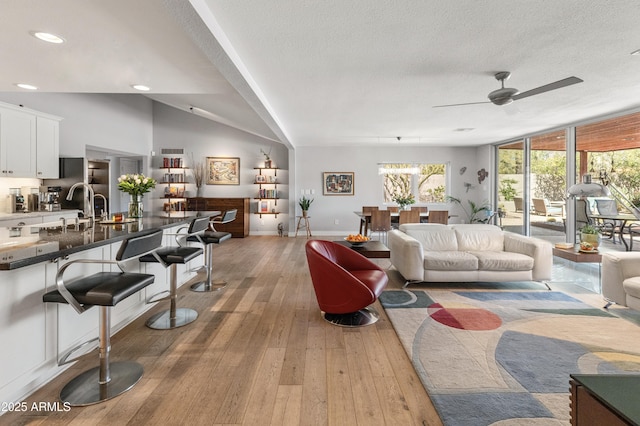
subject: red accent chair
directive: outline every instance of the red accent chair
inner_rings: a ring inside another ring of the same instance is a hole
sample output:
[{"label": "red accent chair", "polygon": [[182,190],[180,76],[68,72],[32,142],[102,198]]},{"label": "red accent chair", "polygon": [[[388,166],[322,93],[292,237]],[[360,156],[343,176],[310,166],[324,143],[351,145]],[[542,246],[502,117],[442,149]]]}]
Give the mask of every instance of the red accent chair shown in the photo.
[{"label": "red accent chair", "polygon": [[388,278],[384,270],[359,253],[350,248],[334,242],[322,240],[311,240],[306,243],[306,256],[318,303],[325,319],[333,324],[349,327],[354,327],[372,324],[378,320],[379,315],[375,308],[368,306],[375,302],[388,283]]}]

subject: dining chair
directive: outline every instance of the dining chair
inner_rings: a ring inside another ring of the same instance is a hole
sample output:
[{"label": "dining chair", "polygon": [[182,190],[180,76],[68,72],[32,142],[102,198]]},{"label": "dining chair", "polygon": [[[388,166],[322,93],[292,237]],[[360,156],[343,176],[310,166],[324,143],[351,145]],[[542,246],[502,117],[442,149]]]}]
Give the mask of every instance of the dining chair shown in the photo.
[{"label": "dining chair", "polygon": [[369,225],[371,221],[371,215],[370,217],[371,212],[379,210],[379,206],[362,206],[362,215],[360,223],[359,233],[363,235],[368,235]]},{"label": "dining chair", "polygon": [[448,211],[446,210],[430,210],[429,212],[428,223],[433,223],[448,224]]},{"label": "dining chair", "polygon": [[428,207],[426,206],[412,206],[411,209],[413,211],[417,211],[420,213],[427,213],[428,211]]},{"label": "dining chair", "polygon": [[399,207],[395,206],[391,206],[387,207],[387,210],[391,211],[389,212],[393,212],[395,213],[399,212]]},{"label": "dining chair", "polygon": [[[615,216],[619,214],[619,212],[616,201],[612,199],[596,199],[595,201],[597,210],[600,215],[607,216]],[[621,229],[622,221],[613,219],[599,219],[604,228],[610,230],[609,235],[610,238],[613,239],[616,233]],[[622,238],[622,235],[619,237]]]},{"label": "dining chair", "polygon": [[405,223],[420,223],[420,212],[417,210],[403,210],[399,212],[399,224],[401,225]]},{"label": "dining chair", "polygon": [[370,229],[372,235],[375,231],[379,234],[378,239],[383,241],[382,235],[384,235],[384,240],[386,243],[386,236],[388,231],[392,229],[391,224],[391,212],[387,210],[374,210],[371,214],[371,224]]}]

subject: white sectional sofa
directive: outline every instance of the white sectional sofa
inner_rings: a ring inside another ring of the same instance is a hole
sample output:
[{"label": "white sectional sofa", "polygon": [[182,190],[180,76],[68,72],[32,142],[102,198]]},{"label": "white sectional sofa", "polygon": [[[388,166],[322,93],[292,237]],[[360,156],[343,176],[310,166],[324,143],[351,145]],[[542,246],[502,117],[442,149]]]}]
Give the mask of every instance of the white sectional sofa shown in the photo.
[{"label": "white sectional sofa", "polygon": [[399,229],[388,232],[388,243],[391,254],[391,263],[406,280],[405,286],[413,282],[493,282],[516,281],[539,281],[548,286],[546,282],[551,279],[551,275],[553,260],[551,243],[546,241],[505,231],[495,225],[481,224],[459,224],[453,225],[431,224],[402,224]]}]

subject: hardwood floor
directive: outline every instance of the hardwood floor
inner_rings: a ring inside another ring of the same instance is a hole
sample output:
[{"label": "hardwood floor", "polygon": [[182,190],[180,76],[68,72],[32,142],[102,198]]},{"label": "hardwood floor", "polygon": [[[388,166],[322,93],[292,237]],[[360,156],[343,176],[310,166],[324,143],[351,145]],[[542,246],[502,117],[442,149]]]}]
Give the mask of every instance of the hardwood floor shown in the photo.
[{"label": "hardwood floor", "polygon": [[[240,239],[232,239],[214,248],[216,278],[223,278],[230,283],[224,290],[214,293],[193,293],[186,284],[180,288],[178,306],[195,308],[200,314],[195,323],[173,330],[152,330],[143,325],[147,318],[159,310],[166,309],[165,301],[112,337],[112,361],[135,360],[144,365],[145,373],[140,382],[130,391],[109,401],[86,407],[74,407],[69,411],[10,413],[0,417],[0,424],[23,425],[142,425],[151,424],[174,425],[391,425],[441,425],[440,420],[381,306],[375,305],[382,317],[375,325],[355,329],[338,327],[325,322],[320,316],[304,253],[305,237],[287,238],[257,236]],[[29,397],[26,403],[58,401],[60,388],[74,376],[98,363],[97,351],[92,351],[68,370]],[[392,272],[390,286],[400,288],[401,284]],[[388,260],[379,260],[383,266],[388,266]]]}]

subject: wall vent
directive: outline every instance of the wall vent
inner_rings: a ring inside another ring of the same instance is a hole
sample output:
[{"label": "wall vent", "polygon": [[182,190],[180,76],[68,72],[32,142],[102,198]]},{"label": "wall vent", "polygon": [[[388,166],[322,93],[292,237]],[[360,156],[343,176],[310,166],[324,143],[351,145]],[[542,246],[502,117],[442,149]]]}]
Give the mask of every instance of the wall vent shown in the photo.
[{"label": "wall vent", "polygon": [[162,154],[184,154],[184,149],[182,148],[162,148],[161,151]]}]

